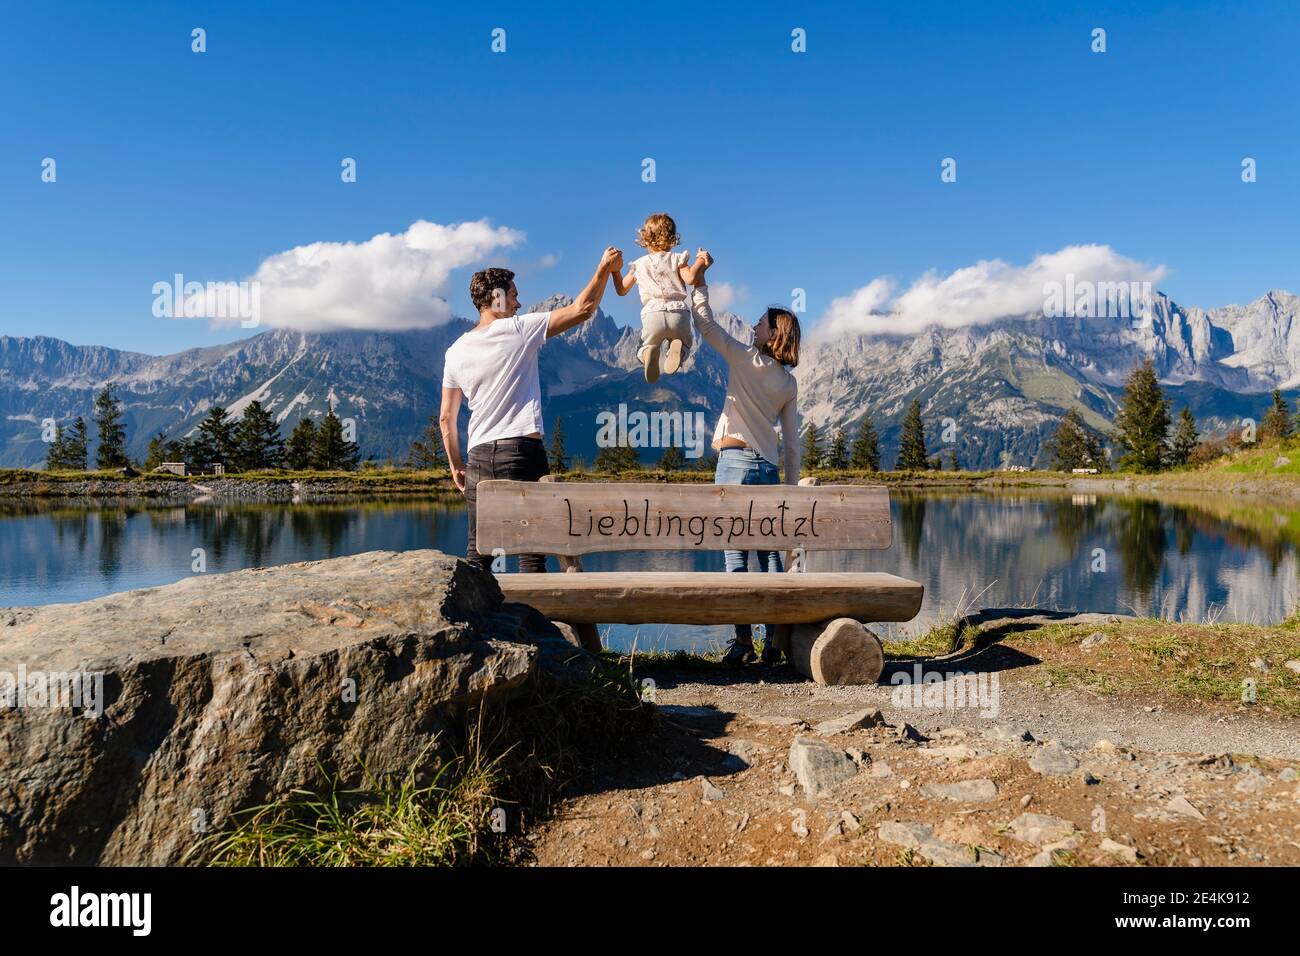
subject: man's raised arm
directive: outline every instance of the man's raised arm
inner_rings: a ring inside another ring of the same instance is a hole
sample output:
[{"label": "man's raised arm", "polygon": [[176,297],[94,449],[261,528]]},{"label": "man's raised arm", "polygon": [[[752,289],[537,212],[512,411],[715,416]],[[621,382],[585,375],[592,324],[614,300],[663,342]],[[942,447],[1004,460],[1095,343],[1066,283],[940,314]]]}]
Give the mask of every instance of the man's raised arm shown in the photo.
[{"label": "man's raised arm", "polygon": [[553,310],[550,314],[547,331],[547,338],[557,335],[591,318],[595,313],[602,298],[610,270],[616,262],[621,263],[621,252],[613,247],[608,247],[603,254],[597,269],[591,280],[572,304]]}]

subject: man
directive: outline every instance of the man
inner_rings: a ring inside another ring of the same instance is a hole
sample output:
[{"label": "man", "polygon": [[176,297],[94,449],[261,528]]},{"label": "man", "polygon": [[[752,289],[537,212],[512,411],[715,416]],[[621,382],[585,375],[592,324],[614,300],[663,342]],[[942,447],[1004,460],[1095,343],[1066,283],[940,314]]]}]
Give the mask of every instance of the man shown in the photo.
[{"label": "man", "polygon": [[[598,309],[611,268],[621,265],[621,252],[610,246],[604,253],[592,279],[572,304],[547,312],[517,314],[520,306],[513,271],[494,267],[473,274],[469,295],[481,318],[477,326],[457,339],[446,352],[440,413],[441,432],[455,485],[466,495],[469,515],[467,559],[490,572],[491,556],[478,554],[476,536],[476,489],[479,481],[494,478],[536,481],[550,472],[542,439],[543,431],[538,353],[545,341],[591,318]],[[457,423],[462,397],[469,401],[468,462],[463,468]],[[521,572],[544,572],[545,555],[532,554],[519,556]]]}]

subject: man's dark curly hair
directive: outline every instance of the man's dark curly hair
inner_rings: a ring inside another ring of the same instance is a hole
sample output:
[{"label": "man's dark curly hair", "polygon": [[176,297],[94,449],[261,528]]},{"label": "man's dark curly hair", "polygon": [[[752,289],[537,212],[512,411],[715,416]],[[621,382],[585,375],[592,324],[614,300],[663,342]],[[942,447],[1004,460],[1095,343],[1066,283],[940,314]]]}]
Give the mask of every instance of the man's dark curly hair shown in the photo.
[{"label": "man's dark curly hair", "polygon": [[515,274],[510,270],[498,267],[493,267],[474,273],[470,281],[469,291],[472,302],[475,308],[480,311],[489,308],[493,303],[493,292],[499,288],[503,297],[507,292]]}]

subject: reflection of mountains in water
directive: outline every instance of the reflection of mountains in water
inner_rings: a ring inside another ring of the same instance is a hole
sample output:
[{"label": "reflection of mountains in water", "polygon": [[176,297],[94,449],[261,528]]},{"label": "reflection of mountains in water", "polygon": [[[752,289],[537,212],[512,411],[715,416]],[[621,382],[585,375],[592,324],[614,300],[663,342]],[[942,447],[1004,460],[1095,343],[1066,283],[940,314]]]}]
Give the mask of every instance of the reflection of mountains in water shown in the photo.
[{"label": "reflection of mountains in water", "polygon": [[[1299,594],[1300,513],[1206,499],[1165,501],[1133,497],[1034,491],[989,494],[938,490],[891,492],[892,546],[882,551],[810,552],[809,570],[881,570],[918,580],[927,588],[922,615],[903,632],[916,633],[938,618],[977,607],[1023,605],[1144,614],[1197,621],[1273,622],[1288,616]],[[74,507],[29,502],[0,506],[0,605],[76,600],[193,576],[194,548],[201,548],[208,573],[330,557],[364,551],[430,548],[463,555],[467,520],[464,507],[408,500],[380,503]],[[630,552],[592,554],[583,562],[589,570],[722,570],[721,552]]]},{"label": "reflection of mountains in water", "polygon": [[891,493],[896,540],[888,551],[810,556],[810,569],[888,570],[922,582],[926,587],[925,613],[928,620],[980,606],[1036,606],[1139,614],[1197,621],[1218,620],[1256,622],[1281,620],[1295,608],[1300,591],[1297,586],[1298,514],[1246,508],[1245,513],[1125,496],[938,493],[901,490]]}]

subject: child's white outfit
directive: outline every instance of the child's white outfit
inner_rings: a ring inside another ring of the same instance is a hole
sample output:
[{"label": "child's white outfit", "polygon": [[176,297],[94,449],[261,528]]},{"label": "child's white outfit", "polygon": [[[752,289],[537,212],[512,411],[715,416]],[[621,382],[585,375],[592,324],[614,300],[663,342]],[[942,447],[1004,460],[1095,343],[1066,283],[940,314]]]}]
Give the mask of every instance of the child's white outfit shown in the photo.
[{"label": "child's white outfit", "polygon": [[[642,303],[641,347],[637,355],[644,363],[647,350],[658,350],[663,342],[681,341],[681,351],[668,370],[675,371],[679,359],[684,360],[694,342],[686,286],[678,270],[688,262],[689,253],[667,251],[647,253],[631,263],[628,268],[629,278],[635,276]],[[656,378],[658,365],[656,355],[652,363]],[[646,366],[648,379],[650,366]]]}]

